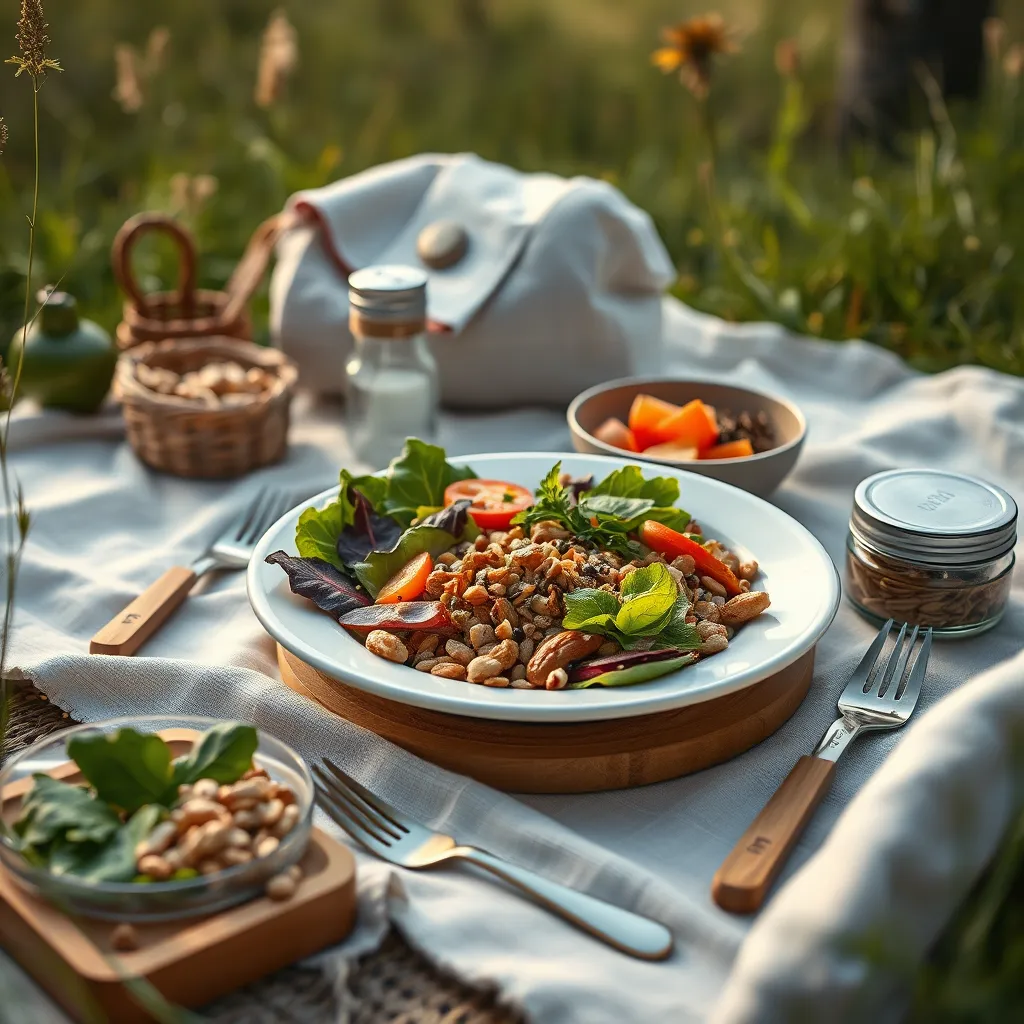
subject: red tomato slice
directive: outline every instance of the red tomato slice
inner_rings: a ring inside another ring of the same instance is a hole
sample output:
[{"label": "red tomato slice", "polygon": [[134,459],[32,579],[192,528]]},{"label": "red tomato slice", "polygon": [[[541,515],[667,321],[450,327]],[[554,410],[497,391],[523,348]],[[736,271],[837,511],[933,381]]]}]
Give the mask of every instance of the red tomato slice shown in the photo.
[{"label": "red tomato slice", "polygon": [[469,479],[454,482],[446,489],[444,497],[445,505],[450,505],[457,501],[468,499],[473,502],[468,512],[482,530],[506,530],[516,514],[534,504],[533,493],[518,485],[504,481],[483,479]]}]

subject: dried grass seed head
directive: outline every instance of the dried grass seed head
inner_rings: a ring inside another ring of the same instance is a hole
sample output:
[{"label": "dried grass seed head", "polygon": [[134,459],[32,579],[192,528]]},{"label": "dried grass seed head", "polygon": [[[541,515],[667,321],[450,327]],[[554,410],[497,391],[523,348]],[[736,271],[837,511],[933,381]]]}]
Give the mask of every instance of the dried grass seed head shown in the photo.
[{"label": "dried grass seed head", "polygon": [[21,0],[21,15],[18,21],[16,37],[20,53],[10,58],[5,62],[17,66],[16,77],[24,72],[35,80],[42,80],[48,70],[62,71],[58,61],[48,58],[46,52],[50,40],[46,32],[48,25],[45,20],[43,9],[42,0]]},{"label": "dried grass seed head", "polygon": [[286,81],[299,62],[297,33],[283,9],[277,9],[272,14],[262,37],[254,100],[259,107],[268,108],[281,96]]},{"label": "dried grass seed head", "polygon": [[8,128],[2,116],[0,116],[0,156],[2,156],[6,148],[8,142],[9,136]]}]

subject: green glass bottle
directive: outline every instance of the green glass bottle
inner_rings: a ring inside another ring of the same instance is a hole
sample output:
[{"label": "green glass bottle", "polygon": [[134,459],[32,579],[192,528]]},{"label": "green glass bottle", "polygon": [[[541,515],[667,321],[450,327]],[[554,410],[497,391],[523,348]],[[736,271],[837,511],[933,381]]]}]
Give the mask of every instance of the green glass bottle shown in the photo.
[{"label": "green glass bottle", "polygon": [[[98,409],[109,391],[118,356],[109,334],[96,323],[79,317],[76,300],[66,292],[43,290],[36,296],[42,308],[27,332],[18,395],[35,399],[44,407],[62,409],[77,413],[92,413]],[[7,359],[10,375],[16,374],[23,336],[20,329],[12,340]]]}]

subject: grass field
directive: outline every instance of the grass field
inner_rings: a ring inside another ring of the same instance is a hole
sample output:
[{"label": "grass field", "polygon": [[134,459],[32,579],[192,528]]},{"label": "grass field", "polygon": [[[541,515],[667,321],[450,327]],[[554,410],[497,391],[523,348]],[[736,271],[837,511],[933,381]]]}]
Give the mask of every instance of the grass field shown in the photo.
[{"label": "grass field", "polygon": [[[703,6],[654,0],[351,0],[307,0],[286,7],[297,34],[298,61],[285,87],[267,108],[253,101],[262,33],[274,0],[182,0],[161,10],[120,0],[46,0],[53,51],[67,71],[50,77],[41,92],[45,205],[40,221],[43,262],[36,283],[60,277],[95,317],[112,327],[120,306],[106,256],[113,233],[128,215],[144,207],[171,210],[185,219],[201,238],[205,283],[223,283],[251,230],[298,188],[321,184],[380,162],[423,150],[470,151],[520,167],[606,177],[652,214],[681,272],[677,292],[685,301],[733,320],[770,319],[827,339],[863,336],[893,348],[927,370],[970,361],[1024,373],[1023,247],[1024,240],[1024,102],[1019,98],[1020,68],[1006,58],[1015,37],[1024,40],[1024,13],[1016,12],[992,65],[985,100],[909,140],[904,161],[892,162],[866,152],[840,161],[832,132],[837,54],[842,30],[840,5],[731,0],[719,6],[743,49],[720,63],[707,107],[718,137],[713,202],[700,169],[709,150],[698,105],[675,78],[650,66],[659,26],[702,11]],[[23,214],[31,169],[27,97],[5,77],[0,103],[12,133],[0,168],[0,329],[5,336],[16,328],[25,249]],[[787,78],[775,70],[775,46],[781,39],[794,41],[800,71]],[[166,253],[145,252],[140,268],[154,279],[172,276]],[[3,0],[12,48],[16,1]]]}]

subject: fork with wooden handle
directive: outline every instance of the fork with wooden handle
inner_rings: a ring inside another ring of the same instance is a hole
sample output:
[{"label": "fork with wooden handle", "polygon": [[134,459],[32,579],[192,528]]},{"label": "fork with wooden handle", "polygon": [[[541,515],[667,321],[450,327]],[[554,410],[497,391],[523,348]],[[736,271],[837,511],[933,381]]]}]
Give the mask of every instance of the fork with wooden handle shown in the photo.
[{"label": "fork with wooden handle", "polygon": [[256,544],[267,528],[293,505],[292,495],[282,490],[265,487],[258,491],[250,503],[203,555],[189,566],[176,566],[169,569],[106,625],[95,634],[90,643],[90,654],[131,655],[162,625],[184,600],[200,578],[212,570],[238,570],[246,568]]},{"label": "fork with wooden handle", "polygon": [[908,624],[903,624],[886,659],[882,654],[894,626],[891,618],[881,629],[848,682],[838,702],[841,717],[830,726],[811,755],[801,758],[716,872],[712,885],[712,898],[721,908],[734,913],[751,913],[759,909],[788,856],[832,782],[838,758],[858,735],[865,731],[900,728],[910,718],[919,697],[931,649],[932,631],[913,626],[908,638]]}]

